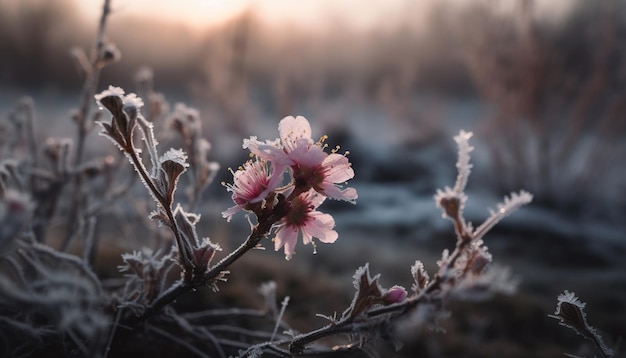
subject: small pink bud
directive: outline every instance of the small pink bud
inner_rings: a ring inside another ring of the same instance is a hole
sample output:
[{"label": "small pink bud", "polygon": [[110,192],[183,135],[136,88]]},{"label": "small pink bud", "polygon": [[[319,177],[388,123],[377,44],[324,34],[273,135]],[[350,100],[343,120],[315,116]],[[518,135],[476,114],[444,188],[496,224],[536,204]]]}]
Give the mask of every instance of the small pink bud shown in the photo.
[{"label": "small pink bud", "polygon": [[404,287],[396,285],[394,285],[394,286],[387,290],[383,296],[383,301],[387,304],[400,303],[406,300],[407,296],[407,292]]}]

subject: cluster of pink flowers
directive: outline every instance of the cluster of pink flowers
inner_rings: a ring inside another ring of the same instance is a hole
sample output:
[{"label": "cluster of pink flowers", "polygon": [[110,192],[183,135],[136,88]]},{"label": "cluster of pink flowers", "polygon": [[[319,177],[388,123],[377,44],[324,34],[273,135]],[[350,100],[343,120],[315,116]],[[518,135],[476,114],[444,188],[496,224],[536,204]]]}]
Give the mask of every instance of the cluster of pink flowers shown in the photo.
[{"label": "cluster of pink flowers", "polygon": [[[334,243],[339,235],[333,229],[335,225],[334,219],[328,214],[316,210],[327,198],[355,203],[358,196],[355,188],[344,188],[343,184],[355,175],[347,156],[335,152],[327,153],[322,139],[315,143],[311,136],[311,126],[303,116],[294,117],[290,116],[281,120],[278,127],[280,138],[273,141],[260,141],[254,136],[244,140],[243,148],[250,150],[254,157],[233,173],[233,184],[226,185],[228,190],[232,192],[232,198],[236,205],[223,212],[223,216],[229,220],[237,212],[243,210],[257,214],[264,210],[276,208],[280,213],[280,219],[276,225],[274,242],[276,251],[284,247],[286,258],[292,258],[300,231],[305,244],[313,243],[313,237],[324,243]],[[288,173],[288,181],[285,185],[286,177],[284,173]]]}]

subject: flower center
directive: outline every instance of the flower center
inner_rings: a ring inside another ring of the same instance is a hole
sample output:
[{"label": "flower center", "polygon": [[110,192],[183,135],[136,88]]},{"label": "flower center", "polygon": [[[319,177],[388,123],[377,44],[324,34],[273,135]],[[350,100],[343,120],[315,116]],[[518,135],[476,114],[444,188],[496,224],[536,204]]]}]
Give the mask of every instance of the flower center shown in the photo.
[{"label": "flower center", "polygon": [[304,226],[308,220],[309,216],[308,215],[313,209],[312,204],[298,197],[293,200],[291,204],[291,208],[285,217],[286,224],[289,226],[300,227]]},{"label": "flower center", "polygon": [[320,165],[312,167],[298,166],[292,166],[294,174],[293,174],[295,186],[299,188],[304,188],[304,192],[305,191],[311,188],[318,188],[322,184],[324,180],[325,174],[324,168]]}]

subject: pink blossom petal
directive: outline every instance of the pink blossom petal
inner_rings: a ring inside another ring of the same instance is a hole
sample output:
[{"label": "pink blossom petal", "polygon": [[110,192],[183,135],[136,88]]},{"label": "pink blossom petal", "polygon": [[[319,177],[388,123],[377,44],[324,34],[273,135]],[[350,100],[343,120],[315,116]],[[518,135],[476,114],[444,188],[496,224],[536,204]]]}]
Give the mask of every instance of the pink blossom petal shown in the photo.
[{"label": "pink blossom petal", "polygon": [[310,244],[312,241],[313,237],[303,226],[302,230],[303,238],[303,243],[306,245]]},{"label": "pink blossom petal", "polygon": [[338,233],[332,229],[335,225],[335,221],[331,215],[319,212],[313,212],[309,214],[313,220],[309,221],[306,225],[302,227],[302,231],[308,235],[316,238],[325,243],[332,243],[336,241],[338,237]]},{"label": "pink blossom petal", "polygon": [[289,158],[280,146],[279,141],[270,141],[262,142],[258,140],[256,136],[253,136],[248,139],[244,139],[242,147],[250,150],[250,152],[262,159],[271,162],[277,163],[283,165],[292,165],[293,161]]},{"label": "pink blossom petal", "polygon": [[356,189],[352,188],[341,189],[335,185],[331,183],[326,182],[321,185],[321,193],[325,195],[329,198],[337,200],[342,200],[354,203],[358,196]]},{"label": "pink blossom petal", "polygon": [[281,183],[285,172],[286,166],[275,162],[272,166],[272,173],[268,180],[268,188],[271,188],[270,192],[271,191],[272,191],[278,187]]},{"label": "pink blossom petal", "polygon": [[284,252],[287,257],[291,257],[295,251],[295,247],[297,242],[298,234],[298,228],[289,226],[282,226],[278,231],[274,240],[275,250],[277,251],[284,246]]},{"label": "pink blossom petal", "polygon": [[348,158],[343,155],[334,153],[329,155],[323,160],[322,165],[326,170],[325,174],[326,174],[325,180],[334,183],[341,183],[353,178],[354,176],[354,172],[348,160]]},{"label": "pink blossom petal", "polygon": [[230,222],[232,218],[232,216],[238,212],[243,209],[243,205],[236,205],[232,207],[221,213],[223,218],[227,218],[227,222]]},{"label": "pink blossom petal", "polygon": [[297,143],[293,150],[287,154],[294,164],[291,165],[297,165],[310,168],[321,165],[325,159],[328,155],[319,146],[315,145],[311,145],[307,144],[304,140],[300,139]]},{"label": "pink blossom petal", "polygon": [[233,183],[225,185],[228,191],[232,192],[231,198],[236,205],[221,214],[230,221],[231,216],[235,213],[246,208],[248,204],[252,204],[260,202],[266,199],[277,187],[283,178],[285,166],[272,166],[273,173],[268,177],[268,163],[260,160],[255,161],[249,160],[241,167],[237,171],[233,172]]},{"label": "pink blossom petal", "polygon": [[305,139],[308,144],[312,144],[313,140],[311,138],[312,131],[308,120],[301,116],[294,118],[293,116],[289,116],[282,119],[279,124],[279,131],[281,140],[287,153],[291,152],[296,146],[298,139]]},{"label": "pink blossom petal", "polygon": [[309,200],[311,205],[314,209],[318,207],[325,201],[326,197],[316,192],[316,191],[312,189],[307,193],[308,195],[307,200]]}]

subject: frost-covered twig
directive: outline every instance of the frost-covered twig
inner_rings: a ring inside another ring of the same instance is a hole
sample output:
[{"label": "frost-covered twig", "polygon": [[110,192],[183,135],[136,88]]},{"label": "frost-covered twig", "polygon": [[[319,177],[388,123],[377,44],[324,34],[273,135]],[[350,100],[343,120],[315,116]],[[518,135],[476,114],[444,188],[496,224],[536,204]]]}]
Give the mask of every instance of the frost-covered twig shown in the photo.
[{"label": "frost-covered twig", "polygon": [[198,111],[188,107],[181,103],[178,103],[169,119],[170,125],[183,138],[184,148],[189,157],[191,177],[190,175],[191,184],[188,189],[187,193],[190,199],[189,207],[193,210],[199,202],[200,195],[203,191],[213,180],[219,169],[219,164],[215,162],[210,162],[207,160],[208,154],[211,149],[211,144],[201,137],[202,133],[202,123]]},{"label": "frost-covered twig", "polygon": [[[463,215],[463,207],[467,198],[465,190],[471,167],[469,154],[473,148],[468,144],[471,133],[462,131],[455,139],[459,148],[459,158],[457,162],[458,175],[454,189],[439,190],[435,196],[436,203],[445,216],[453,222],[457,237],[456,246],[451,254],[446,249],[438,263],[438,269],[431,280],[421,262],[417,260],[411,271],[415,282],[412,288],[412,294],[407,296],[405,289],[397,285],[385,291],[378,283],[378,276],[370,277],[369,266],[365,265],[356,272],[354,281],[357,291],[351,304],[338,320],[331,320],[330,324],[314,331],[296,336],[289,347],[292,354],[300,354],[306,351],[306,345],[326,337],[346,333],[359,337],[359,346],[374,336],[393,337],[388,332],[398,325],[405,324],[412,319],[433,324],[443,314],[442,307],[448,301],[454,299],[485,299],[495,292],[511,293],[515,283],[506,270],[494,275],[486,268],[492,259],[481,237],[499,220],[520,206],[529,202],[533,196],[525,192],[514,194],[501,205],[498,213],[493,213],[477,231],[473,231],[472,225],[466,222]],[[427,310],[418,310],[422,305],[433,307]]]},{"label": "frost-covered twig", "polygon": [[570,328],[578,334],[591,341],[601,356],[606,358],[613,357],[614,353],[613,350],[607,347],[602,338],[595,328],[590,325],[587,321],[587,315],[584,309],[586,304],[578,299],[573,292],[565,291],[557,297],[557,306],[554,314],[548,316],[558,320],[560,325]]},{"label": "frost-covered twig", "polygon": [[520,207],[529,203],[532,201],[532,195],[525,191],[521,191],[518,193],[511,193],[510,197],[506,197],[503,203],[498,205],[495,211],[492,210],[489,218],[474,231],[473,235],[475,239],[480,239],[502,219]]},{"label": "frost-covered twig", "polygon": [[262,221],[263,225],[260,224],[255,227],[251,235],[234,251],[208,270],[202,277],[193,282],[182,280],[176,282],[152,303],[146,307],[142,316],[132,320],[142,320],[147,318],[159,311],[164,307],[171,303],[181,295],[209,282],[220,280],[227,273],[226,268],[241,257],[247,252],[255,248],[262,238],[266,237],[273,224],[277,220],[270,218]]},{"label": "frost-covered twig", "polygon": [[[200,240],[195,230],[195,225],[198,219],[197,215],[185,212],[180,206],[173,208],[174,196],[180,175],[184,173],[189,165],[186,162],[187,157],[185,153],[179,150],[170,150],[164,155],[159,157],[151,124],[146,121],[140,113],[140,109],[143,105],[143,101],[134,94],[125,95],[123,89],[111,87],[95,97],[98,102],[110,112],[113,117],[110,123],[100,122],[103,128],[101,134],[110,139],[126,155],[151,195],[157,203],[157,209],[151,216],[165,225],[170,227],[174,235],[178,252],[178,261],[183,269],[184,281],[193,288],[207,282],[202,280],[217,246],[213,244],[207,239]],[[144,142],[147,146],[152,166],[150,171],[145,167],[134,142],[134,132],[137,128],[142,132]]]}]

